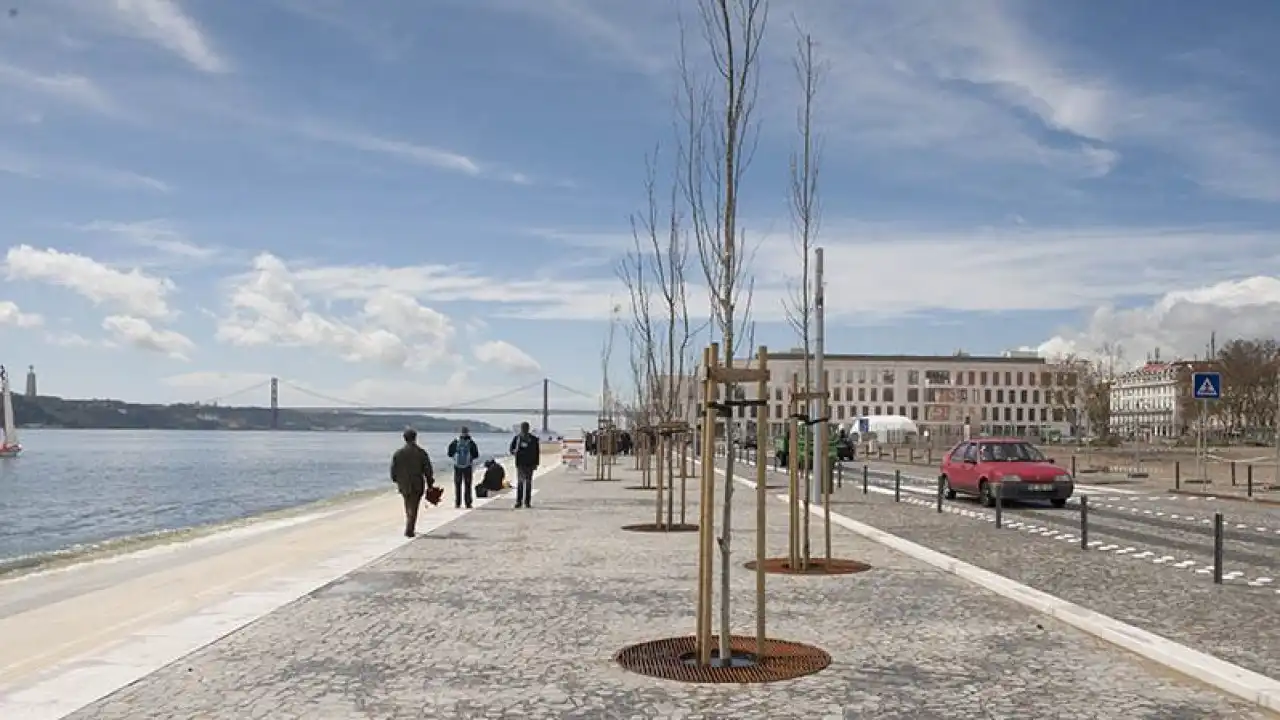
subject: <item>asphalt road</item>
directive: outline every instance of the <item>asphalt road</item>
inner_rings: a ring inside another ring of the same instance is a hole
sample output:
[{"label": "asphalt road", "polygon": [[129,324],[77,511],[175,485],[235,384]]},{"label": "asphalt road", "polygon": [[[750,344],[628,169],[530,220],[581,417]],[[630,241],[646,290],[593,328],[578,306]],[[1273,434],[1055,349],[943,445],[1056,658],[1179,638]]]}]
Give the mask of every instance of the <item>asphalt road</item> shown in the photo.
[{"label": "asphalt road", "polygon": [[[1280,533],[1280,513],[1273,507],[1195,498],[1127,493],[1110,488],[1086,486],[1077,490],[1090,496],[1089,550],[1080,549],[1078,501],[1061,509],[1026,504],[1005,508],[1002,529],[995,529],[994,511],[965,498],[944,502],[944,513],[936,512],[936,480],[919,466],[904,474],[900,502],[894,499],[892,466],[876,465],[869,475],[869,493],[862,494],[861,464],[845,464],[842,485],[832,495],[832,511],[1218,657],[1272,677],[1280,677]],[[1212,515],[1221,510],[1227,520],[1223,585],[1212,583]],[[770,485],[785,489],[785,473],[774,472]],[[740,476],[754,475],[752,466],[738,472]]]}]

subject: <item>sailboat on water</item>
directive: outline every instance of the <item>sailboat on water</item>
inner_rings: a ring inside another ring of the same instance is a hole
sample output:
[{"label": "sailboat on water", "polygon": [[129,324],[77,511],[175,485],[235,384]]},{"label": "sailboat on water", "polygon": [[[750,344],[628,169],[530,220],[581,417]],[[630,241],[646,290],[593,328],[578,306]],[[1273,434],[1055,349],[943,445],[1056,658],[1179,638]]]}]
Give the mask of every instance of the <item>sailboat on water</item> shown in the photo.
[{"label": "sailboat on water", "polygon": [[16,457],[21,453],[22,447],[19,443],[15,420],[8,376],[5,368],[0,365],[0,400],[4,418],[3,433],[0,437],[0,458],[11,458]]}]

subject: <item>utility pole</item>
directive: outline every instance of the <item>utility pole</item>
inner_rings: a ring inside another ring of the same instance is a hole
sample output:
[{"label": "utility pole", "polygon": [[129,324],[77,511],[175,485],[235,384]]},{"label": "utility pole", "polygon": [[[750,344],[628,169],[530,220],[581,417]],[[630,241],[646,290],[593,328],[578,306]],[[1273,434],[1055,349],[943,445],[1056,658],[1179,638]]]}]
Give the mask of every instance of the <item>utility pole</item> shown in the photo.
[{"label": "utility pole", "polygon": [[[816,412],[811,409],[809,416],[820,420],[817,427],[816,442],[812,442],[814,476],[815,482],[810,483],[809,491],[811,503],[819,504],[823,496],[822,491],[826,481],[828,456],[828,424],[822,414],[827,406],[826,395],[828,391],[826,379],[824,358],[825,354],[824,288],[823,273],[823,248],[819,247],[815,249],[815,286],[814,291],[815,333],[815,370],[817,378],[817,389],[823,398],[816,401],[810,400],[810,408],[817,407]],[[811,441],[815,440],[815,433],[810,429],[809,436]]]},{"label": "utility pole", "polygon": [[1275,467],[1273,479],[1273,484],[1280,487],[1280,357],[1277,357],[1276,397],[1277,403],[1275,419],[1273,421],[1273,425],[1275,445]]},{"label": "utility pole", "polygon": [[270,380],[270,428],[274,430],[278,429],[278,417],[279,413],[278,394],[278,378],[272,377]]},{"label": "utility pole", "polygon": [[549,379],[544,378],[542,382],[542,437],[545,438],[549,435]]}]

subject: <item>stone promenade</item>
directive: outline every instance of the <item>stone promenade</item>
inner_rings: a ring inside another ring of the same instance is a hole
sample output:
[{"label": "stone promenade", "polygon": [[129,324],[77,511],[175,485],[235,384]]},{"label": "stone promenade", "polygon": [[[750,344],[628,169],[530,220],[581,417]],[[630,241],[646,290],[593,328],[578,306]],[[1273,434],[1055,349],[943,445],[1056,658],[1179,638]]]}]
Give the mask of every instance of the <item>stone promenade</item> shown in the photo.
[{"label": "stone promenade", "polygon": [[[1199,684],[1144,664],[1133,656],[844,531],[834,529],[835,555],[869,562],[875,569],[859,575],[826,578],[770,576],[770,636],[817,644],[835,659],[827,670],[800,680],[761,686],[690,685],[656,680],[622,671],[612,657],[628,643],[693,632],[696,533],[663,535],[622,532],[620,525],[653,521],[652,492],[624,489],[637,480],[624,461],[619,482],[594,483],[561,469],[540,480],[532,511],[514,511],[509,500],[496,502],[70,716],[79,719],[203,719],[596,718],[866,718],[914,720],[982,718],[1176,720],[1271,718]],[[740,486],[737,496],[735,619],[738,632],[751,633],[754,577],[739,564],[753,554],[754,493]],[[785,554],[785,505],[769,505],[771,554]],[[815,544],[821,548],[821,523],[814,521]],[[691,486],[689,518],[696,517]]]}]

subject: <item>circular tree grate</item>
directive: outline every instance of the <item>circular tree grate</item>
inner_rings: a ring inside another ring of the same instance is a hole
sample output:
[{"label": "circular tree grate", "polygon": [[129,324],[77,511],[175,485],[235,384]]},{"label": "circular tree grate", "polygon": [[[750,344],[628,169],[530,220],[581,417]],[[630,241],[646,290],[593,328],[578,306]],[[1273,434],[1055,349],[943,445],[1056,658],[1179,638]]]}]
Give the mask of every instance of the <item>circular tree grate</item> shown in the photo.
[{"label": "circular tree grate", "polygon": [[[803,567],[792,568],[789,558],[766,558],[764,565],[764,572],[774,574],[807,575],[841,575],[861,573],[871,569],[870,565],[853,560],[834,558],[828,560],[824,558],[813,558]],[[749,561],[743,565],[747,570],[756,570],[756,561]]]},{"label": "circular tree grate", "polygon": [[664,523],[660,524],[650,522],[623,526],[621,530],[632,532],[656,533],[675,532],[697,532],[699,526],[696,524],[682,523],[676,522],[669,524]]},{"label": "circular tree grate", "polygon": [[799,643],[770,639],[765,640],[763,655],[758,655],[755,637],[730,636],[731,657],[727,667],[719,663],[718,638],[712,637],[712,663],[708,666],[698,665],[696,639],[693,635],[649,641],[625,647],[615,655],[615,659],[624,669],[647,676],[676,681],[700,683],[766,683],[792,679],[819,672],[831,664],[832,658],[827,652],[815,647]]},{"label": "circular tree grate", "polygon": [[656,486],[648,486],[635,485],[623,487],[624,490],[644,491],[646,490],[651,491],[656,490]]}]

